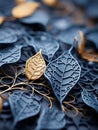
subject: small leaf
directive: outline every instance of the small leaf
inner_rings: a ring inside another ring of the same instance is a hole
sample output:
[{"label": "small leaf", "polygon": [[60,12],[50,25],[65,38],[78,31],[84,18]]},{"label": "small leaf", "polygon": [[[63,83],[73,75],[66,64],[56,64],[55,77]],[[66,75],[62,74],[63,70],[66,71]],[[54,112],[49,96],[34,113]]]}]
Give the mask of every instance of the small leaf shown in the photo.
[{"label": "small leaf", "polygon": [[0,66],[2,66],[4,64],[13,63],[17,62],[20,58],[21,54],[21,46],[11,45],[13,46],[6,47],[8,48],[0,49]]},{"label": "small leaf", "polygon": [[41,77],[43,74],[46,68],[46,64],[43,58],[41,50],[39,52],[27,60],[25,68],[25,72],[28,79],[31,80],[35,80]]},{"label": "small leaf", "polygon": [[76,59],[71,55],[70,51],[66,51],[55,60],[49,63],[47,67],[45,72],[45,76],[49,79],[54,93],[60,103],[61,105],[62,103],[62,102],[69,92],[74,86],[76,84],[80,77],[81,69],[81,68]]},{"label": "small leaf", "polygon": [[3,105],[3,101],[1,97],[0,98],[0,114],[2,111]]},{"label": "small leaf", "polygon": [[96,110],[98,113],[98,96],[97,98],[94,94],[87,91],[83,90],[81,94],[82,94],[82,98],[85,103],[89,106]]},{"label": "small leaf", "polygon": [[34,116],[38,114],[40,110],[40,102],[41,98],[37,97],[37,96],[26,92],[18,91],[10,95],[9,100],[10,105],[11,109],[14,119],[14,125],[18,122],[23,120]]},{"label": "small leaf", "polygon": [[39,3],[37,2],[27,2],[20,4],[13,8],[12,13],[12,15],[16,18],[23,18],[29,16],[33,13],[34,13],[37,8],[39,7]]},{"label": "small leaf", "polygon": [[47,129],[51,130],[55,130],[54,129],[56,130],[59,129],[59,130],[63,128],[64,128],[65,124],[66,126],[66,121],[64,117],[65,116],[63,111],[57,110],[53,108],[49,109],[50,108],[43,110],[43,111],[40,118],[38,122],[38,125],[36,130],[41,130],[45,129],[49,130]]}]

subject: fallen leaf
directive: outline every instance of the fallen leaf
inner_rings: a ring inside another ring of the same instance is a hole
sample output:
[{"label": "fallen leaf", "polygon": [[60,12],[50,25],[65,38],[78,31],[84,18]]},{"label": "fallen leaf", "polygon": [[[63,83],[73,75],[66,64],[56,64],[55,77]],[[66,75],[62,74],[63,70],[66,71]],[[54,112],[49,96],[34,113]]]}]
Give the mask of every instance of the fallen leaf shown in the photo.
[{"label": "fallen leaf", "polygon": [[25,2],[27,3],[23,3],[18,5],[12,9],[12,15],[16,18],[23,18],[29,16],[33,13],[35,12],[35,10],[41,5],[37,2]]},{"label": "fallen leaf", "polygon": [[76,59],[71,55],[70,51],[66,51],[61,55],[57,58],[57,59],[53,61],[48,64],[45,72],[45,76],[49,79],[54,93],[61,105],[62,105],[62,103],[65,98],[69,92],[75,85],[78,81],[80,77],[81,69],[81,68]]},{"label": "fallen leaf", "polygon": [[46,64],[44,60],[42,55],[42,51],[40,50],[38,53],[28,59],[26,63],[25,70],[26,75],[29,80],[36,80],[42,76],[43,75],[46,68]]}]

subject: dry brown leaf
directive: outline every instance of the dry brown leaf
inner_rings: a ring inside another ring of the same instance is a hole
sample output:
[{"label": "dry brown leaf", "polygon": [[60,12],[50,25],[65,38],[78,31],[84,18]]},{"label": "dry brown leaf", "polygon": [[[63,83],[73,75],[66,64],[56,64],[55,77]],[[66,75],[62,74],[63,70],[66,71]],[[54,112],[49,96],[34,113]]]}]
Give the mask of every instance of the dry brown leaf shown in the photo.
[{"label": "dry brown leaf", "polygon": [[36,9],[41,5],[37,2],[25,2],[27,3],[23,3],[18,5],[12,9],[12,15],[16,18],[23,18],[29,16],[36,11]]},{"label": "dry brown leaf", "polygon": [[25,70],[26,75],[29,80],[36,80],[42,76],[46,68],[46,64],[42,55],[41,49],[38,53],[28,59],[26,63]]},{"label": "dry brown leaf", "polygon": [[85,37],[83,33],[84,32],[79,31],[80,36],[81,38],[81,42],[78,46],[78,51],[82,58],[88,61],[93,62],[98,62],[98,53],[97,53],[92,49],[86,49],[85,46],[86,40],[85,42]]},{"label": "dry brown leaf", "polygon": [[1,97],[0,98],[0,114],[2,111],[3,105],[3,101]]},{"label": "dry brown leaf", "polygon": [[5,18],[6,17],[0,16],[0,25],[4,22]]},{"label": "dry brown leaf", "polygon": [[44,4],[48,5],[49,6],[54,6],[57,2],[57,0],[42,0]]}]

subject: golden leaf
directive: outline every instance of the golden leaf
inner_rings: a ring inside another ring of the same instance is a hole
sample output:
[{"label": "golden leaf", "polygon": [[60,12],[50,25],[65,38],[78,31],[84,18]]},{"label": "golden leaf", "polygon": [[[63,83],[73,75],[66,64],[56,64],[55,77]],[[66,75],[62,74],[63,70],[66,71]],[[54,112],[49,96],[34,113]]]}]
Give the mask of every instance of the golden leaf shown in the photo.
[{"label": "golden leaf", "polygon": [[42,76],[46,68],[46,64],[43,58],[41,50],[38,52],[38,53],[28,59],[26,63],[25,70],[26,75],[29,80],[36,80]]},{"label": "golden leaf", "polygon": [[0,98],[0,112],[2,112],[3,105],[3,101],[1,97]]},{"label": "golden leaf", "polygon": [[97,53],[92,49],[86,49],[85,46],[86,40],[85,42],[85,37],[83,33],[84,32],[79,31],[80,36],[81,38],[81,42],[78,46],[78,52],[81,56],[82,58],[88,61],[93,62],[98,62],[98,53]]},{"label": "golden leaf", "polygon": [[12,15],[16,18],[23,18],[29,16],[33,13],[35,12],[35,10],[41,5],[37,2],[26,2],[21,4],[20,4],[13,8],[12,11]]},{"label": "golden leaf", "polygon": [[5,18],[6,17],[0,16],[0,25],[4,22]]},{"label": "golden leaf", "polygon": [[49,6],[54,6],[57,2],[57,0],[42,0],[44,4],[48,5]]}]

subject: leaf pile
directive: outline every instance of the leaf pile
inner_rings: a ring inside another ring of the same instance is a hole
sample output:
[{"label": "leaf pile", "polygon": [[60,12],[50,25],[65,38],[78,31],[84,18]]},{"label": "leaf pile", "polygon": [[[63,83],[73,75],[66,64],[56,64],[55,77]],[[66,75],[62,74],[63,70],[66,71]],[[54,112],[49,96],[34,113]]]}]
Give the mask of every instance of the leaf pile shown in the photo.
[{"label": "leaf pile", "polygon": [[44,130],[42,129],[49,130],[97,130],[98,128],[98,35],[98,5],[98,0],[88,0],[36,0],[38,1],[32,0],[0,0],[0,130]]}]

